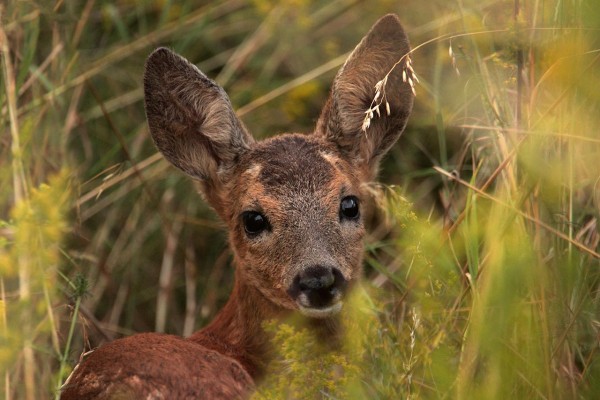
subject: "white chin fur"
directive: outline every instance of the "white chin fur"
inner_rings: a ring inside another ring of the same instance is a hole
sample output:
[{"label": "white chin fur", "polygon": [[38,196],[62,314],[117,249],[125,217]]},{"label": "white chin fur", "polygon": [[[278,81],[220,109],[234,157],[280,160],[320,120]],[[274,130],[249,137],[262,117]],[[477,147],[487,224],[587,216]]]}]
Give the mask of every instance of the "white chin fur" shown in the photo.
[{"label": "white chin fur", "polygon": [[299,305],[299,311],[304,315],[308,317],[315,318],[326,318],[334,315],[340,312],[342,308],[343,303],[344,302],[340,301],[335,304],[331,306],[324,308],[312,308],[306,307]]}]

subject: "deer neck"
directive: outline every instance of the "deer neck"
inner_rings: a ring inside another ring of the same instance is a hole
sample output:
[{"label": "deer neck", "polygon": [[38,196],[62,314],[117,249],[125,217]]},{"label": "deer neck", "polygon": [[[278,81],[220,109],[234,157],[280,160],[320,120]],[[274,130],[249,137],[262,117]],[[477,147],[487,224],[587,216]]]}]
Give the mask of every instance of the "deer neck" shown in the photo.
[{"label": "deer neck", "polygon": [[254,379],[258,379],[262,376],[270,358],[269,353],[269,337],[263,328],[263,322],[271,319],[283,317],[285,311],[268,300],[255,288],[247,284],[236,274],[234,288],[227,303],[208,326],[193,334],[189,339],[220,353],[236,359],[248,372]]}]

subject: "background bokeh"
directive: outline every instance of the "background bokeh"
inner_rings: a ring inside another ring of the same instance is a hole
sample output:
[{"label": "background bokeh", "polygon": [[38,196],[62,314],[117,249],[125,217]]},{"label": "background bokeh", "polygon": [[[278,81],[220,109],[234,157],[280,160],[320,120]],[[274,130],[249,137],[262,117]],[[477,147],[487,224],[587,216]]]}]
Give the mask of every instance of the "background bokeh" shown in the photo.
[{"label": "background bokeh", "polygon": [[[327,380],[311,396],[346,398],[595,398],[600,392],[600,276],[598,223],[600,196],[600,4],[592,0],[322,1],[311,0],[143,1],[118,0],[10,1],[0,4],[1,77],[0,82],[0,333],[1,397],[9,399],[53,398],[82,353],[114,338],[147,330],[187,335],[208,323],[230,295],[233,268],[226,233],[191,181],[160,157],[151,143],[143,108],[142,75],[145,58],[157,46],[168,46],[187,58],[226,89],[241,119],[258,139],[282,132],[311,132],[327,95],[330,84],[344,57],[382,14],[397,13],[411,39],[413,64],[420,81],[410,125],[382,164],[380,179],[387,187],[380,190],[366,246],[365,281],[374,320],[359,353],[363,384],[338,395]],[[266,397],[305,398],[277,380],[265,383]]]}]

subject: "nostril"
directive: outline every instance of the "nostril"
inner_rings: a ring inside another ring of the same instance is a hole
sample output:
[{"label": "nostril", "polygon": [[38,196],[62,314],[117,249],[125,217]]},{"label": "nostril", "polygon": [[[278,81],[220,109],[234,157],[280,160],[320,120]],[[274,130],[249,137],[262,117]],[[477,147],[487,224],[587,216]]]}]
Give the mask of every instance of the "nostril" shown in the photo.
[{"label": "nostril", "polygon": [[336,268],[333,268],[334,283],[336,287],[337,287],[341,290],[343,290],[347,287],[347,282],[340,270]]},{"label": "nostril", "polygon": [[300,290],[316,290],[326,288],[328,288],[333,285],[335,281],[335,277],[332,268],[325,267],[321,266],[314,266],[308,268],[299,274],[299,283]]}]

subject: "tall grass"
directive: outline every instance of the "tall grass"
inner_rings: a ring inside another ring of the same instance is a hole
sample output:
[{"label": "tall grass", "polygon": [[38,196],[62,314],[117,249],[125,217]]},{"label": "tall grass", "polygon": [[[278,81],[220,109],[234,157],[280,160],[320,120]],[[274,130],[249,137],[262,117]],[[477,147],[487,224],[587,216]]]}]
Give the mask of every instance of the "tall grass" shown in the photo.
[{"label": "tall grass", "polygon": [[415,109],[408,128],[382,167],[382,181],[395,187],[380,189],[367,247],[366,276],[349,315],[347,351],[315,359],[301,347],[314,342],[307,332],[288,327],[272,327],[280,351],[274,372],[261,387],[258,397],[417,398],[595,398],[600,392],[600,276],[598,219],[600,195],[599,76],[600,6],[590,1],[461,1],[401,2],[228,0],[199,2],[89,0],[77,2],[10,1],[0,5],[1,41],[0,120],[4,133],[0,139],[0,356],[2,396],[8,399],[52,398],[81,353],[115,337],[141,331],[163,331],[187,335],[211,319],[229,294],[232,268],[222,227],[189,182],[158,157],[148,138],[142,103],[141,76],[145,56],[156,46],[167,45],[182,53],[226,87],[242,119],[256,136],[263,137],[282,131],[309,131],[327,95],[328,85],[345,55],[382,13],[398,13],[413,43],[413,63],[420,80]]}]

